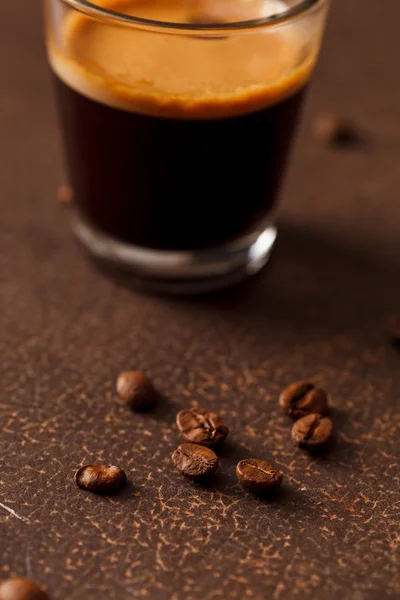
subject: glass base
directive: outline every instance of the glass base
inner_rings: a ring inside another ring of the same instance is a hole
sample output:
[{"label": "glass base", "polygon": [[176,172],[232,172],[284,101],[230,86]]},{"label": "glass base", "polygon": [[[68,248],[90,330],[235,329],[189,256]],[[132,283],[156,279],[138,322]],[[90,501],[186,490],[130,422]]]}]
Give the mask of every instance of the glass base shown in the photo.
[{"label": "glass base", "polygon": [[213,292],[235,284],[258,272],[268,260],[277,235],[276,227],[271,223],[262,230],[220,246],[203,250],[181,251],[154,250],[135,246],[117,240],[95,229],[79,215],[75,214],[72,221],[73,229],[78,239],[94,258],[105,266],[115,268],[129,274],[129,281],[143,289],[160,293],[185,294],[197,294]]}]

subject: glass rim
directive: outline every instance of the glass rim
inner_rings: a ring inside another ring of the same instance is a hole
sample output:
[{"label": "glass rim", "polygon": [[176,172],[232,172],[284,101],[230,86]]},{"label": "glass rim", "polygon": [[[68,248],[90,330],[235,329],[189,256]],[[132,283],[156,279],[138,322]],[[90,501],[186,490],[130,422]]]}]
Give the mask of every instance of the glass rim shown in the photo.
[{"label": "glass rim", "polygon": [[174,30],[178,32],[193,32],[214,33],[218,31],[233,31],[258,28],[263,27],[271,27],[289,22],[326,3],[329,0],[301,0],[295,5],[282,12],[265,17],[234,22],[224,23],[191,24],[187,23],[171,22],[155,20],[129,15],[115,11],[99,6],[88,0],[60,0],[65,4],[86,15],[93,18],[115,24],[127,26],[142,27],[147,29],[164,30]]}]

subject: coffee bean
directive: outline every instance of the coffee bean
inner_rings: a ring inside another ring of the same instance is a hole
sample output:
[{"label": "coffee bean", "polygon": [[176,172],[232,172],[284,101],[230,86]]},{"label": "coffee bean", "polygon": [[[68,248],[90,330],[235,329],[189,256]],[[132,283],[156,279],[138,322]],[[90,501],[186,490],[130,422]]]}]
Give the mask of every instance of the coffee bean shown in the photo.
[{"label": "coffee bean", "polygon": [[41,587],[31,580],[23,578],[12,578],[2,582],[0,585],[0,600],[49,600],[48,596]]},{"label": "coffee bean", "polygon": [[126,483],[127,478],[125,472],[120,468],[116,466],[104,465],[86,465],[78,470],[75,475],[75,482],[78,487],[95,493],[112,493]]},{"label": "coffee bean", "polygon": [[319,447],[327,443],[331,436],[333,431],[333,423],[331,419],[318,414],[309,414],[296,421],[293,426],[291,434],[294,442],[298,445],[305,448],[311,449]]},{"label": "coffee bean", "polygon": [[172,455],[172,461],[177,470],[183,475],[192,479],[200,479],[209,477],[214,474],[218,467],[218,457],[211,449],[197,444],[189,443],[184,443],[179,446]]},{"label": "coffee bean", "polygon": [[73,191],[71,187],[67,185],[61,185],[57,190],[57,202],[61,205],[62,205],[66,206],[71,204],[73,200]]},{"label": "coffee bean", "polygon": [[279,403],[284,412],[294,419],[297,419],[311,413],[325,414],[328,409],[328,404],[326,392],[322,389],[316,388],[314,384],[306,381],[302,381],[291,384],[283,390],[279,398]]},{"label": "coffee bean", "polygon": [[275,468],[271,463],[255,458],[251,458],[240,461],[237,466],[236,472],[239,482],[247,489],[252,492],[259,493],[272,493],[277,491],[282,483],[283,477],[282,473]]},{"label": "coffee bean", "polygon": [[400,344],[400,315],[394,315],[388,319],[386,326],[387,331],[393,342],[397,343],[395,344]]},{"label": "coffee bean", "polygon": [[212,446],[224,441],[228,434],[229,429],[219,414],[210,411],[206,409],[196,408],[191,409],[183,409],[177,415],[176,420],[177,426],[185,442],[189,442],[206,446]]},{"label": "coffee bean", "polygon": [[152,408],[155,404],[157,400],[157,393],[150,379],[140,372],[136,371],[127,371],[121,373],[117,379],[116,390],[121,399],[134,410],[139,411],[144,411]]},{"label": "coffee bean", "polygon": [[315,139],[333,147],[351,147],[359,145],[363,142],[363,137],[357,127],[350,121],[332,114],[327,113],[318,115],[315,117],[312,125],[312,129]]}]

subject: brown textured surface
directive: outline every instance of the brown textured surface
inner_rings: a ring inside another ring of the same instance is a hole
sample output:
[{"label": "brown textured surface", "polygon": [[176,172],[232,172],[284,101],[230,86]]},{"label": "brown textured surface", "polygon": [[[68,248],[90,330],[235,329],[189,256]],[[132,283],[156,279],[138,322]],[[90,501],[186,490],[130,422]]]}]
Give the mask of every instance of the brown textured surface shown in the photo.
[{"label": "brown textured surface", "polygon": [[[81,256],[69,233],[65,211],[56,202],[56,188],[63,181],[57,129],[42,44],[40,10],[37,2],[0,2],[0,422],[1,426],[0,515],[1,574],[30,576],[48,587],[54,600],[138,598],[182,600],[217,598],[359,600],[397,597],[399,529],[398,408],[400,393],[400,354],[385,341],[382,322],[389,313],[400,311],[400,141],[398,55],[399,2],[338,0],[333,9],[323,54],[313,85],[282,206],[281,235],[272,263],[256,282],[217,297],[200,300],[179,300],[140,296],[99,275]],[[198,403],[221,412],[231,427],[230,440],[222,456],[220,471],[212,488],[196,486],[175,473],[169,457],[179,439],[172,423],[178,409]],[[277,407],[278,392],[291,381],[311,377],[331,392],[337,439],[328,456],[312,458],[292,445],[290,423]],[[335,153],[310,139],[310,115],[319,110],[333,110],[356,118],[372,140],[367,149]],[[124,368],[143,368],[169,400],[151,415],[133,415],[114,396],[115,376]],[[248,495],[236,484],[235,463],[248,455],[273,461],[285,474],[281,499],[270,503]],[[87,461],[119,464],[132,482],[113,498],[93,496],[75,488],[74,470]]]}]

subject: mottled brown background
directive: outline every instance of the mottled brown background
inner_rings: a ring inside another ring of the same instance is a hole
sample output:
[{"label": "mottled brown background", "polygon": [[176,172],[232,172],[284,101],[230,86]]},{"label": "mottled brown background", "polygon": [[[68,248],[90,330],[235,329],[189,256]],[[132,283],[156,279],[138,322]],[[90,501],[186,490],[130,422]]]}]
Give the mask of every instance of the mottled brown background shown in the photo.
[{"label": "mottled brown background", "polygon": [[[386,342],[381,323],[390,312],[400,312],[400,102],[399,43],[400,3],[393,0],[337,0],[332,11],[325,45],[313,85],[282,204],[280,239],[271,265],[255,282],[221,295],[196,301],[141,296],[98,274],[82,257],[69,232],[66,211],[55,204],[56,187],[63,182],[59,139],[42,41],[40,7],[36,1],[0,2],[0,324],[0,514],[2,575],[29,575],[47,586],[53,599],[77,600],[135,598],[161,600],[265,599],[371,600],[397,597],[399,529],[398,411],[400,392],[400,353]],[[203,488],[184,480],[170,468],[170,455],[178,440],[172,422],[178,408],[198,403],[221,411],[232,426],[230,441],[223,453],[220,473],[213,488]],[[331,392],[338,439],[328,455],[314,459],[291,446],[288,421],[277,411],[277,394],[283,385],[309,375]],[[354,118],[370,137],[369,146],[345,153],[328,150],[310,137],[310,119],[315,112],[329,108]],[[140,367],[150,374],[168,399],[153,415],[133,416],[114,398],[113,383],[120,368]],[[243,493],[235,483],[234,466],[238,458],[250,455],[272,459],[284,471],[285,485],[279,502],[264,502]],[[119,496],[98,498],[75,489],[72,476],[79,464],[96,461],[116,463],[126,469],[131,483]]]}]

